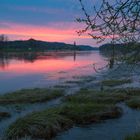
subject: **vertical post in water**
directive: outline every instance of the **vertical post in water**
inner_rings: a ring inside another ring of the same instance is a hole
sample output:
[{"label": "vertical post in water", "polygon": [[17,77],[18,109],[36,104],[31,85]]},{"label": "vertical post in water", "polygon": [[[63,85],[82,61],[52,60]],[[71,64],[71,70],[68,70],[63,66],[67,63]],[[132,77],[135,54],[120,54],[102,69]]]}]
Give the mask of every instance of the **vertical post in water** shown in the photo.
[{"label": "vertical post in water", "polygon": [[76,42],[74,40],[74,61],[76,61]]}]

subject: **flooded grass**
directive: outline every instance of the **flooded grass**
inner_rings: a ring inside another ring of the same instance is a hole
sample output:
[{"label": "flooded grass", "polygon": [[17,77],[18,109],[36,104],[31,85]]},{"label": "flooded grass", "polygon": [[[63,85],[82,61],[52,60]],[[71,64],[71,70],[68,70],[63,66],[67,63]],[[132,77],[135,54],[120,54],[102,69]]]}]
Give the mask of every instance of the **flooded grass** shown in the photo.
[{"label": "flooded grass", "polygon": [[127,140],[140,140],[140,133],[137,133],[131,136],[128,136],[124,139]]},{"label": "flooded grass", "polygon": [[[53,107],[44,111],[36,112],[33,113],[17,120],[16,122],[11,125],[7,131],[7,135],[8,139],[23,138],[21,137],[29,136],[33,138],[42,138],[49,139],[57,135],[58,133],[63,131],[69,128],[74,126],[76,124],[86,124],[98,122],[108,119],[113,118],[119,117],[122,113],[122,110],[118,107],[116,107],[114,101],[111,102],[113,103],[107,102],[98,102],[90,100],[89,97],[96,97],[97,95],[97,91],[96,93],[90,92],[88,94],[82,90],[81,93],[77,93],[77,94],[65,97],[62,104],[57,107]],[[74,97],[70,100],[68,99],[72,97]],[[103,98],[104,95],[100,96]],[[98,93],[101,94],[103,93]]]},{"label": "flooded grass", "polygon": [[70,81],[66,81],[67,84],[80,84],[85,83],[83,81],[79,80],[72,80]]},{"label": "flooded grass", "polygon": [[96,80],[96,77],[90,76],[73,76],[72,78],[74,79],[66,81],[64,82],[67,84],[80,84],[78,85],[89,83]]},{"label": "flooded grass", "polygon": [[60,132],[69,128],[73,125],[73,122],[69,119],[62,115],[60,115],[61,109],[62,108],[53,108],[43,111],[39,112],[35,112],[31,114],[26,116],[26,117],[19,119],[13,124],[11,125],[7,131],[7,139],[13,139],[22,138],[28,136],[32,137],[33,138],[40,138],[49,139],[53,137],[59,132]]},{"label": "flooded grass", "polygon": [[112,79],[110,80],[103,80],[102,83],[103,86],[109,86],[110,87],[117,86],[129,83],[133,82],[132,81],[131,79],[124,79],[120,80]]},{"label": "flooded grass", "polygon": [[64,101],[75,102],[81,103],[79,102],[86,103],[91,102],[91,103],[95,102],[93,103],[100,103],[111,104],[115,104],[121,101],[123,101],[127,99],[128,99],[128,97],[126,93],[123,93],[123,94],[119,92],[107,91],[98,91],[92,90],[82,89],[84,90],[80,90],[77,94],[66,96],[64,99]]},{"label": "flooded grass", "polygon": [[76,79],[82,80],[91,81],[96,80],[96,77],[92,76],[74,76],[71,78]]},{"label": "flooded grass", "polygon": [[10,113],[6,112],[0,112],[0,121],[7,118],[11,117]]},{"label": "flooded grass", "polygon": [[55,85],[54,88],[66,89],[71,87],[68,85]]},{"label": "flooded grass", "polygon": [[136,109],[140,109],[140,97],[135,97],[131,99],[126,102],[127,105],[132,108]]},{"label": "flooded grass", "polygon": [[12,93],[8,93],[0,96],[0,104],[14,104],[29,103],[44,102],[51,100],[64,95],[64,94],[63,90],[55,89],[44,89],[37,88],[33,89],[25,89],[17,91]]},{"label": "flooded grass", "polygon": [[119,117],[121,114],[121,109],[118,108],[112,105],[99,104],[91,103],[80,103],[82,104],[76,103],[68,103],[63,107],[62,111],[62,115],[63,114],[72,120],[76,124],[87,124],[95,122],[99,122],[106,119]]},{"label": "flooded grass", "polygon": [[89,104],[67,104],[58,108],[53,108],[40,112],[36,112],[26,116],[26,117],[19,119],[14,123],[11,125],[7,131],[7,138],[10,139],[21,138],[26,136],[30,136],[33,138],[42,138],[49,139],[55,136],[59,133],[70,128],[75,124],[85,124],[93,122],[99,122],[99,121],[111,118],[115,118],[121,115],[121,110],[118,108],[113,106],[109,106],[87,103]]},{"label": "flooded grass", "polygon": [[87,79],[80,79],[76,80],[78,79],[74,80],[66,81],[67,84],[83,84],[88,83],[93,81],[95,79],[90,78],[92,79],[89,78]]},{"label": "flooded grass", "polygon": [[[85,88],[84,88],[79,91],[71,95],[64,96],[61,101],[63,102],[55,107],[48,108],[50,109],[45,108],[45,110],[31,113],[18,119],[10,125],[6,132],[6,138],[10,140],[11,139],[17,139],[28,137],[31,139],[39,138],[37,139],[50,139],[60,133],[76,125],[84,125],[94,123],[101,122],[108,119],[118,118],[123,114],[122,109],[115,104],[125,101],[128,106],[129,106],[131,100],[138,99],[140,96],[140,89],[132,88],[119,89],[109,90],[110,89],[101,91]],[[32,89],[26,89],[11,93],[0,96],[0,104],[15,104],[28,103],[45,102],[56,98],[64,95],[64,91],[61,89],[66,89],[68,85],[56,85],[55,89],[38,89],[40,88]],[[89,79],[79,80],[72,81],[66,81],[66,83],[77,83],[75,84],[87,83]],[[131,82],[129,81],[125,80],[121,81],[120,79],[118,83],[117,79],[112,85],[118,85]],[[137,104],[139,103],[137,100]]]},{"label": "flooded grass", "polygon": [[132,96],[140,96],[140,88],[127,88],[123,89],[123,88],[117,91],[127,93],[127,95]]},{"label": "flooded grass", "polygon": [[120,89],[116,92],[120,92],[122,94],[126,94],[127,98],[127,100],[125,100],[125,103],[130,107],[136,109],[140,109],[140,89],[138,88],[127,88],[125,89]]}]

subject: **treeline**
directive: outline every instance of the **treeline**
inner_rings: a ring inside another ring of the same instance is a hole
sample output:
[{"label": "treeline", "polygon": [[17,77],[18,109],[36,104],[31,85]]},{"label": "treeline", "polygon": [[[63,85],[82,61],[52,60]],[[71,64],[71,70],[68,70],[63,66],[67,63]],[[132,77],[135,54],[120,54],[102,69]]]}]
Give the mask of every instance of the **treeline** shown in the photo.
[{"label": "treeline", "polygon": [[53,50],[57,51],[74,50],[84,51],[93,50],[97,50],[97,48],[94,48],[90,46],[80,45],[75,45],[62,43],[56,42],[50,42],[40,41],[32,39],[28,39],[30,40],[18,41],[1,41],[0,44],[0,49],[4,51],[49,51]]},{"label": "treeline", "polygon": [[136,45],[132,44],[134,43],[131,43],[127,44],[105,44],[99,47],[99,49],[101,52],[108,53],[112,52],[114,48],[114,50],[115,52],[128,53],[135,51],[139,51],[140,47],[140,43]]}]

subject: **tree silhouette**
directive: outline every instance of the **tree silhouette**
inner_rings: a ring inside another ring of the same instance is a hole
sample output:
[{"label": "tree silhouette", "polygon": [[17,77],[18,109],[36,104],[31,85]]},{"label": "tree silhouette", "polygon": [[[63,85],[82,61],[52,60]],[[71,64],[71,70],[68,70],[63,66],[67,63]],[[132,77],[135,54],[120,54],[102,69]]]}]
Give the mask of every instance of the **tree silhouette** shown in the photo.
[{"label": "tree silhouette", "polygon": [[1,36],[0,34],[0,42],[4,42],[8,41],[8,37],[6,35],[2,34]]},{"label": "tree silhouette", "polygon": [[[100,7],[98,9],[95,5],[94,8],[94,13],[89,14],[86,9],[83,0],[79,0],[83,12],[85,16],[85,18],[80,18],[76,20],[80,23],[84,23],[86,25],[85,28],[79,31],[78,32],[79,35],[86,33],[94,39],[97,40],[97,43],[100,43],[108,39],[110,40],[113,46],[112,57],[110,61],[112,63],[114,63],[114,60],[121,60],[131,63],[129,62],[135,63],[139,62],[136,56],[140,55],[140,42],[139,44],[140,38],[140,0],[115,0],[114,2],[106,0],[102,0],[101,3]],[[126,45],[131,51],[127,55],[116,58],[115,53],[115,49],[114,44],[116,44],[117,43],[123,43],[125,47]],[[88,4],[91,5],[91,3]]]},{"label": "tree silhouette", "polygon": [[1,51],[4,45],[5,47],[5,44],[4,43],[8,41],[8,37],[6,35],[2,34],[1,36],[0,34],[0,49]]}]

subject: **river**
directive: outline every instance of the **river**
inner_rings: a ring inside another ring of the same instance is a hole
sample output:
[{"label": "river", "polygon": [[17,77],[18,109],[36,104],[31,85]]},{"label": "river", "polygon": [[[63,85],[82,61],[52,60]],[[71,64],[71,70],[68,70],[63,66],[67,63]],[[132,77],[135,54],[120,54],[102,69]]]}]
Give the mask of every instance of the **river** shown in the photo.
[{"label": "river", "polygon": [[72,79],[72,77],[77,76],[88,75],[95,74],[95,71],[92,64],[96,64],[96,67],[101,67],[106,63],[104,57],[100,55],[99,51],[84,51],[74,52],[70,51],[72,52],[34,52],[12,53],[1,53],[0,56],[0,94],[2,94],[13,91],[25,88],[44,87],[46,87],[54,85],[59,84],[64,81]]}]

